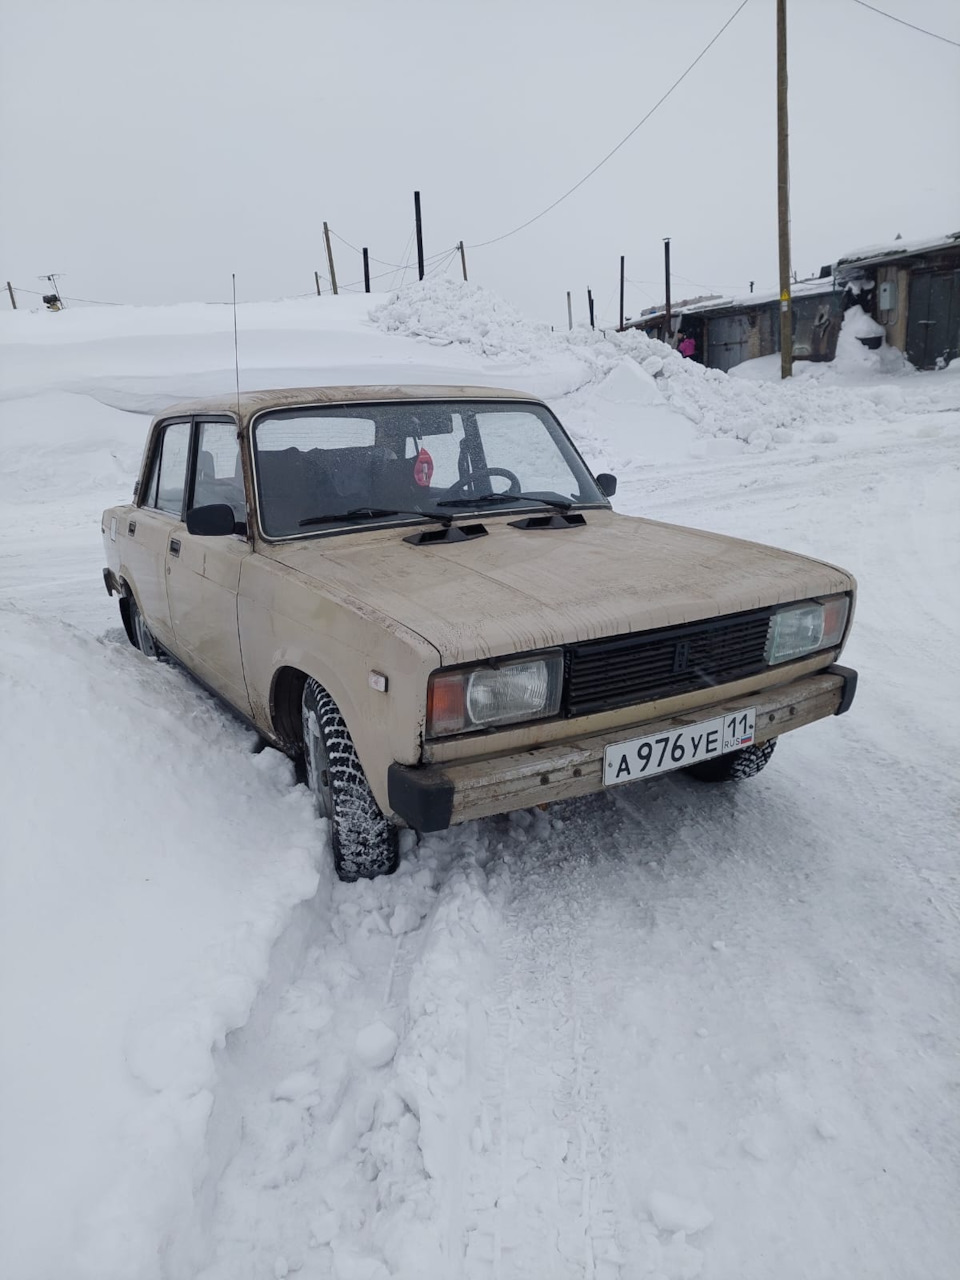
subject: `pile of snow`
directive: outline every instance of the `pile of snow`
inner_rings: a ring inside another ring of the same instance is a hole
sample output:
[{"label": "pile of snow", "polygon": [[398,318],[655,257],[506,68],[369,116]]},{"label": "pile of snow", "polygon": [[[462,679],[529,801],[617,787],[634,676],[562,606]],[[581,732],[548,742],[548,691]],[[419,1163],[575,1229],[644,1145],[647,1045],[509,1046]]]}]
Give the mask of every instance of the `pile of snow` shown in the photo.
[{"label": "pile of snow", "polygon": [[733,797],[667,777],[639,790],[477,824],[406,844],[397,876],[351,887],[332,882],[324,831],[285,759],[266,750],[182,675],[129,649],[101,582],[100,509],[129,496],[148,418],[177,397],[233,390],[233,333],[230,307],[125,308],[0,316],[0,814],[0,989],[5,1014],[0,1089],[0,1273],[30,1280],[221,1280],[467,1277],[767,1276],[771,1257],[790,1280],[812,1275],[952,1276],[948,1010],[956,949],[945,926],[955,905],[953,738],[957,560],[951,475],[960,423],[958,378],[929,373],[892,378],[858,362],[851,386],[808,365],[787,386],[707,371],[639,333],[551,333],[477,287],[428,282],[392,299],[328,298],[240,306],[241,385],[424,381],[505,385],[547,396],[595,469],[620,472],[619,509],[778,543],[852,567],[863,588],[848,661],[866,672],[852,715],[788,736],[771,771]]},{"label": "pile of snow", "polygon": [[0,608],[0,704],[3,708],[0,812],[3,816],[3,887],[0,896],[0,1003],[4,1011],[0,1116],[0,1210],[3,1274],[32,1280],[56,1274],[115,1280],[187,1274],[198,1182],[207,1159],[205,1141],[216,1084],[214,1050],[230,1030],[244,1023],[263,984],[273,944],[290,923],[291,909],[317,889],[316,860],[324,851],[307,793],[292,787],[292,765],[273,750],[253,755],[254,738],[178,673],[142,657],[118,634],[103,642],[9,606]]},{"label": "pile of snow", "polygon": [[[681,357],[677,351],[637,330],[600,332],[582,328],[560,334],[529,320],[484,288],[442,279],[411,286],[372,312],[383,331],[447,347],[454,345],[510,372],[544,365],[551,373],[549,396],[564,406],[574,405],[570,425],[577,430],[576,413],[617,367],[628,361],[653,380],[659,398],[651,396],[648,384],[632,403],[632,422],[643,445],[648,437],[641,424],[655,416],[655,409],[667,410],[656,428],[669,450],[677,413],[694,425],[700,438],[736,439],[760,450],[806,438],[817,444],[830,442],[840,430],[869,418],[884,423],[904,411],[903,391],[892,383],[853,388],[836,385],[800,385],[801,379],[773,384],[735,378]],[[580,370],[579,385],[564,385],[555,378],[557,369]],[[615,423],[613,433],[621,448],[626,442],[621,423]],[[602,415],[610,396],[601,391],[597,412]],[[679,452],[684,452],[691,435],[681,435]],[[927,407],[921,395],[918,407]]]}]

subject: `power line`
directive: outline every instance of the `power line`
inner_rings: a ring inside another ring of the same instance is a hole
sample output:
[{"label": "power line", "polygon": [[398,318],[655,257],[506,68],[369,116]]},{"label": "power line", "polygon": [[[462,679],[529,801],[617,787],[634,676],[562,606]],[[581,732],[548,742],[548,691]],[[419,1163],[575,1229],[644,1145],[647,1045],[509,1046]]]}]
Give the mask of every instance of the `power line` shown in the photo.
[{"label": "power line", "polygon": [[[329,233],[346,246],[358,254],[362,254],[362,250],[344,238],[331,227]],[[404,270],[403,264],[394,263],[378,259],[372,255],[368,255],[371,262],[398,270]],[[424,262],[433,262],[443,257],[452,250],[448,249],[431,255],[426,258]]]},{"label": "power line", "polygon": [[880,9],[864,0],[854,0],[855,3],[871,11],[892,21],[960,49],[960,42],[921,27]]},{"label": "power line", "polygon": [[750,1],[742,0],[740,4],[703,49],[662,96],[620,142],[615,145],[594,167],[569,189],[540,212],[513,229],[494,238],[466,246],[471,249],[486,247],[508,238],[533,224],[555,208],[577,190],[619,151],[667,100],[697,65]]}]

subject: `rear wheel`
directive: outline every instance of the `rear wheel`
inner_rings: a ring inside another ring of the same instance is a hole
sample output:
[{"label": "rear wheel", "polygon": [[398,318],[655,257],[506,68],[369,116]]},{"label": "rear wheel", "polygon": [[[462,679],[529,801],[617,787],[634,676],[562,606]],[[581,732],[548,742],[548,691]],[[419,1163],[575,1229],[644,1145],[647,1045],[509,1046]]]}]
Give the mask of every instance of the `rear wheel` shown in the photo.
[{"label": "rear wheel", "polygon": [[135,598],[131,594],[128,598],[128,607],[134,645],[149,658],[159,658],[159,648],[137,605]]},{"label": "rear wheel", "polygon": [[373,796],[346,725],[333,699],[315,680],[309,679],[304,688],[302,706],[303,743],[308,783],[315,796],[318,815],[330,820],[335,871],[341,880],[350,881],[393,873],[399,864],[399,832],[383,815]]},{"label": "rear wheel", "polygon": [[761,744],[756,744],[691,766],[685,771],[698,780],[706,782],[717,782],[740,781],[754,776],[762,771],[772,756],[776,746],[777,738],[772,738]]}]

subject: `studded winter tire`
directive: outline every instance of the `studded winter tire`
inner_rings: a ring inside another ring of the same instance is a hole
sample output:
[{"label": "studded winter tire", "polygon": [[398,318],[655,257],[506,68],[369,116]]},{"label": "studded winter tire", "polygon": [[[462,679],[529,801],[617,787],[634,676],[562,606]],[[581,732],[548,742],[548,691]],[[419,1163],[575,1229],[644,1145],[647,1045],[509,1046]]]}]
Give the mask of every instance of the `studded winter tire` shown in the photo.
[{"label": "studded winter tire", "polygon": [[740,781],[754,776],[762,771],[772,756],[776,746],[777,738],[772,738],[761,744],[757,744],[690,766],[686,771],[699,781],[712,782]]},{"label": "studded winter tire", "polygon": [[399,861],[399,838],[397,829],[384,817],[371,791],[346,725],[333,699],[315,680],[309,679],[304,688],[302,707],[303,742],[308,784],[314,794],[319,815],[330,820],[335,871],[342,881],[352,881],[394,873]]}]

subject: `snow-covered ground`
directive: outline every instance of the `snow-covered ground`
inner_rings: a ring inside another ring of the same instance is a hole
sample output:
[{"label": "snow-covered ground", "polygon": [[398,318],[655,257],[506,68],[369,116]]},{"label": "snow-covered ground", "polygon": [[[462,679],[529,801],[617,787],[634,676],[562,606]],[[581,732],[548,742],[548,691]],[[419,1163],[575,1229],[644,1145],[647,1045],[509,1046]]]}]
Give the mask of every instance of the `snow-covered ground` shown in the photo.
[{"label": "snow-covered ground", "polygon": [[960,1251],[957,785],[960,603],[960,369],[920,375],[848,338],[836,366],[803,366],[787,387],[760,361],[733,377],[703,370],[639,335],[552,334],[478,289],[440,283],[393,299],[331,298],[240,307],[243,385],[418,381],[513,385],[548,397],[595,469],[617,472],[619,509],[769,541],[847,565],[860,579],[859,613],[845,659],[862,673],[853,712],[785,737],[769,770],[740,788],[703,789],[678,774],[575,803],[470,825],[408,845],[397,877],[348,887],[333,880],[323,831],[288,762],[256,740],[181,673],[148,661],[127,646],[101,582],[100,509],[129,495],[148,415],[183,395],[230,389],[233,379],[232,315],[222,307],[81,310],[0,316],[0,998],[0,1275],[25,1280],[493,1280],[654,1277],[658,1280],[953,1280]]}]

